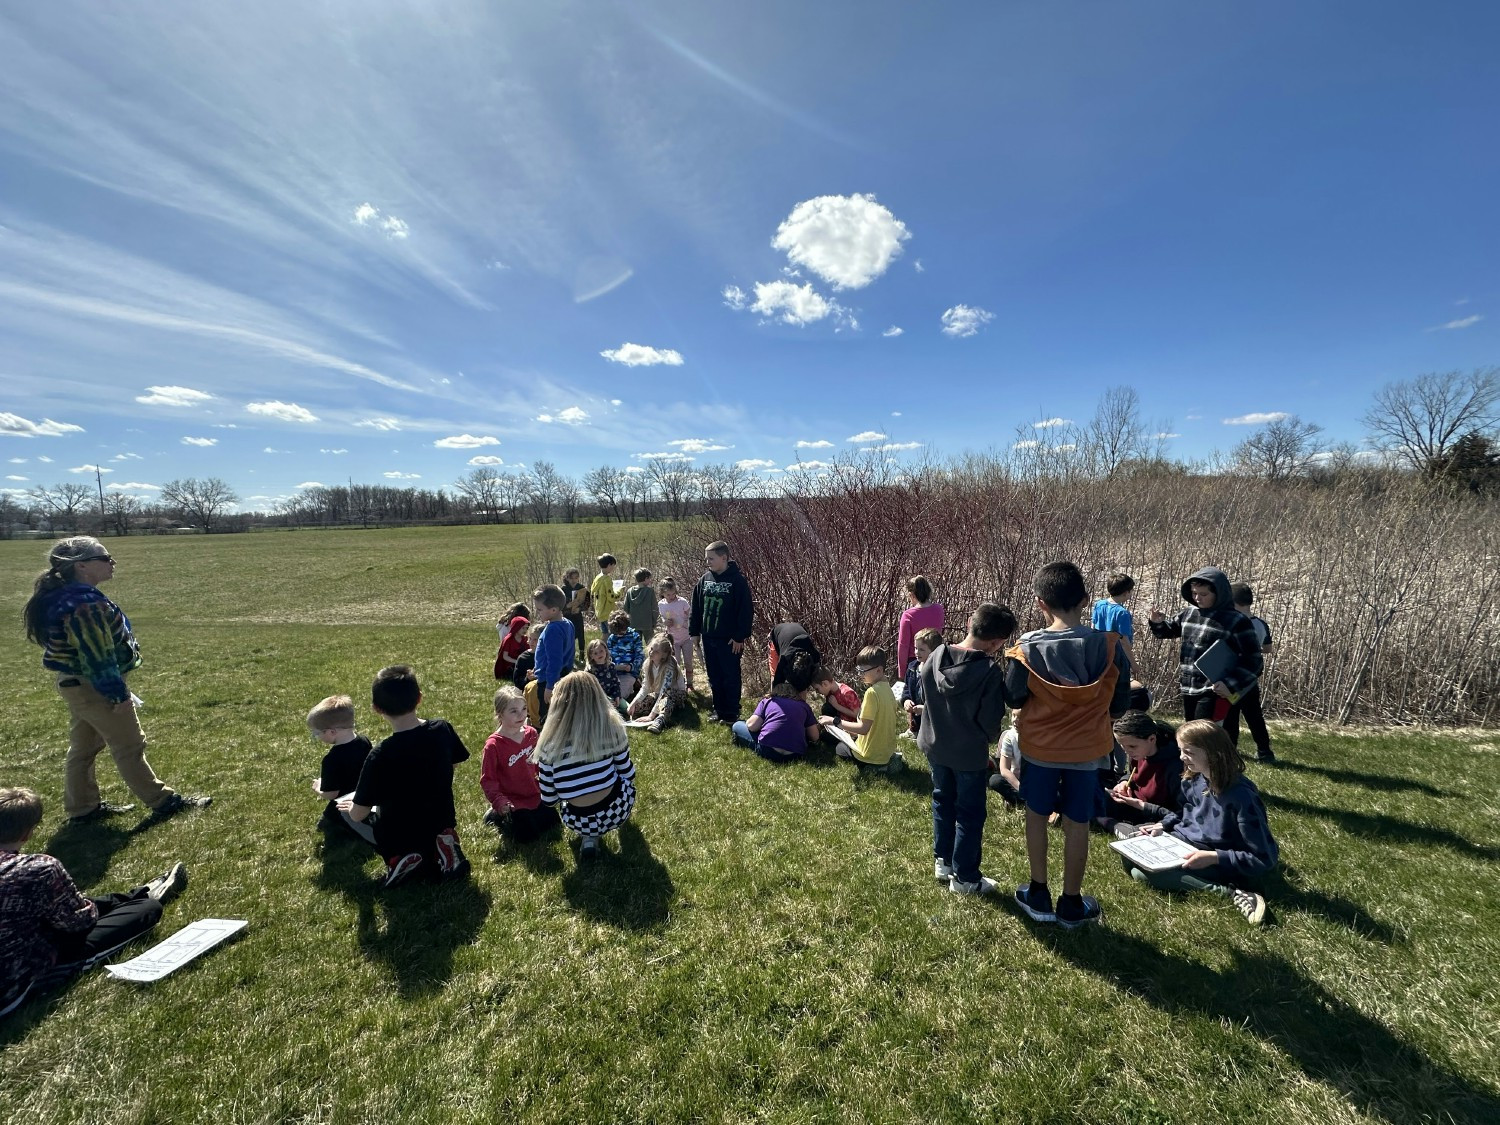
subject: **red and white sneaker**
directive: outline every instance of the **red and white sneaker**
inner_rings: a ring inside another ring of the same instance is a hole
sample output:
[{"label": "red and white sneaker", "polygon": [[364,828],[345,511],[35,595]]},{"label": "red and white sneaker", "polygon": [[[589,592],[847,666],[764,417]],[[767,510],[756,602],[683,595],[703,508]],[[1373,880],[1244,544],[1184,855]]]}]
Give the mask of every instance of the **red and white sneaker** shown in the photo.
[{"label": "red and white sneaker", "polygon": [[445,880],[459,878],[467,874],[470,869],[470,864],[462,850],[455,829],[437,835],[435,845],[441,878]]},{"label": "red and white sneaker", "polygon": [[391,888],[409,879],[423,864],[423,857],[418,853],[408,853],[388,861],[388,869],[383,881],[383,888]]}]

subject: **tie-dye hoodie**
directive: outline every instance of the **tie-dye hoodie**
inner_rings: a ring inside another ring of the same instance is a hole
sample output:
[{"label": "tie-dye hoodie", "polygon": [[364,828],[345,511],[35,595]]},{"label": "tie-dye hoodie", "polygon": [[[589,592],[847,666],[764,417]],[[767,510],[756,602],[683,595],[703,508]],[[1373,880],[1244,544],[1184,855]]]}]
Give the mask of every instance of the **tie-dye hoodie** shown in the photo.
[{"label": "tie-dye hoodie", "polygon": [[127,617],[109,598],[90,585],[74,582],[53,591],[46,602],[43,666],[48,669],[86,679],[109,703],[123,703],[131,697],[123,677],[141,664],[141,656]]}]

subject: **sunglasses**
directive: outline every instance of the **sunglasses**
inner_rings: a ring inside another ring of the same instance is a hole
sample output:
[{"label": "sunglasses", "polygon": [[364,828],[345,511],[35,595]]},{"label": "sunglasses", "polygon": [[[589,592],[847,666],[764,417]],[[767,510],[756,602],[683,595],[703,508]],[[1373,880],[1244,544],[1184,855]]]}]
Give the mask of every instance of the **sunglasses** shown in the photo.
[{"label": "sunglasses", "polygon": [[114,565],[115,561],[111,555],[107,554],[91,556],[77,560],[78,564],[92,561],[104,561]]}]

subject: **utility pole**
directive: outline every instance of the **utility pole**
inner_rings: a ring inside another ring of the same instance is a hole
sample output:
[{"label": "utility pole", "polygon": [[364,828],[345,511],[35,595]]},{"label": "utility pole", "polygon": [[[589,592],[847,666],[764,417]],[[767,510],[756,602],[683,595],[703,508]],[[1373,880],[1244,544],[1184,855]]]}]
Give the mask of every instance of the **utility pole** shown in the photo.
[{"label": "utility pole", "polygon": [[102,470],[96,462],[96,481],[98,489],[100,522],[102,532],[105,521],[105,515],[104,496],[102,488]]}]

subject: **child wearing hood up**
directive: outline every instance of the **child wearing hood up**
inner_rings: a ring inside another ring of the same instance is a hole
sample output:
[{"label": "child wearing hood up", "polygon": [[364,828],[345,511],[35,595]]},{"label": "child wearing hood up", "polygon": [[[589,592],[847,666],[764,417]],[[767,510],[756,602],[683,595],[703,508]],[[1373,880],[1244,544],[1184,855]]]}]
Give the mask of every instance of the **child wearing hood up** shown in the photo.
[{"label": "child wearing hood up", "polygon": [[938,644],[921,669],[924,715],[916,740],[929,760],[933,784],[932,801],[934,876],[956,894],[984,894],[996,891],[996,882],[981,875],[982,837],[986,814],[988,748],[998,738],[1005,713],[1005,694],[1001,669],[993,658],[1017,627],[1015,617],[1007,607],[984,602],[971,615],[966,638],[959,644]]},{"label": "child wearing hood up", "polygon": [[[1179,686],[1185,720],[1206,719],[1225,724],[1232,716],[1237,727],[1238,705],[1235,701],[1257,683],[1263,668],[1260,639],[1250,619],[1235,608],[1230,582],[1223,571],[1214,567],[1204,567],[1182,583],[1181,594],[1190,607],[1169,620],[1159,607],[1150,611],[1150,630],[1158,639],[1181,638],[1179,674]],[[1197,668],[1197,661],[1220,639],[1237,654],[1237,663],[1213,683]]]}]

